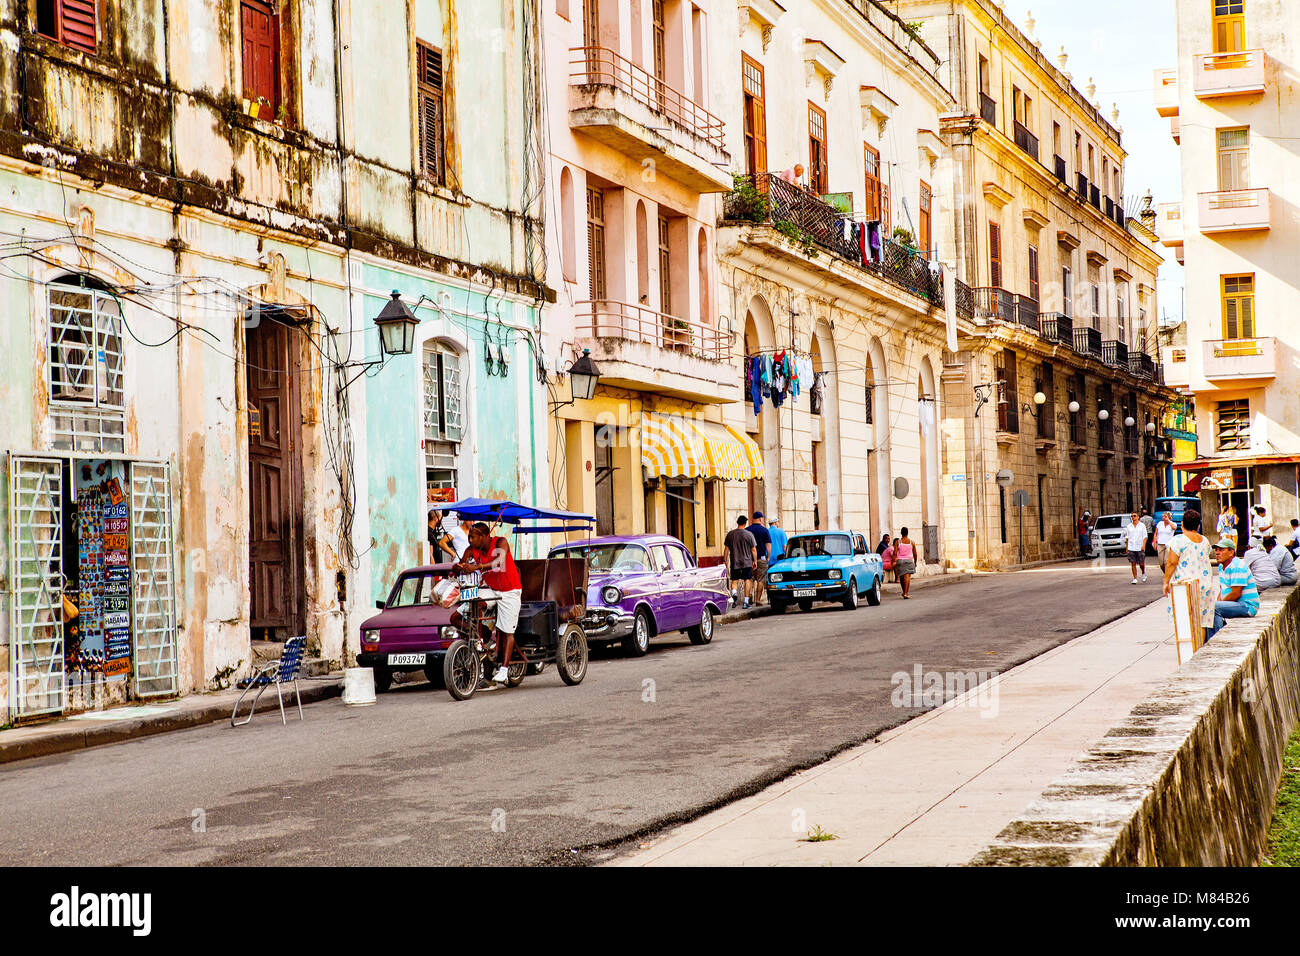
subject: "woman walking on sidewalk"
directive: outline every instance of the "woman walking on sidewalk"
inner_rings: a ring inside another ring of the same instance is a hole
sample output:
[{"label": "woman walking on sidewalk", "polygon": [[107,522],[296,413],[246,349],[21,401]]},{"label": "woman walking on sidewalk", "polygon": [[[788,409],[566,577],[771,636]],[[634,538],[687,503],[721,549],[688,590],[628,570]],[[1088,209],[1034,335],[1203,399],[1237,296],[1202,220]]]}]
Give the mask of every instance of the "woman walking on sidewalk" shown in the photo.
[{"label": "woman walking on sidewalk", "polygon": [[916,552],[913,544],[908,536],[908,528],[904,527],[901,530],[901,535],[895,547],[895,569],[901,585],[904,599],[909,599],[910,581],[916,569]]},{"label": "woman walking on sidewalk", "polygon": [[[1192,583],[1198,585],[1200,594],[1201,624],[1208,636],[1214,625],[1216,595],[1214,589],[1210,558],[1210,543],[1201,533],[1201,514],[1194,509],[1184,512],[1182,519],[1182,533],[1175,535],[1168,545],[1168,558],[1164,572],[1164,595],[1171,595],[1173,583]],[[1172,615],[1172,602],[1169,609]]]}]

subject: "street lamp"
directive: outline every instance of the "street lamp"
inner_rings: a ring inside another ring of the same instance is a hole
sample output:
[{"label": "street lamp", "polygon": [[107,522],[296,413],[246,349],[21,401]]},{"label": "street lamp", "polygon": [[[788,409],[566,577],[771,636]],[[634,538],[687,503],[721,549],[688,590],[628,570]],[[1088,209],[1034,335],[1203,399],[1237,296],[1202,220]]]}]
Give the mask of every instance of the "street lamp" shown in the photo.
[{"label": "street lamp", "polygon": [[402,300],[400,291],[392,290],[391,297],[374,320],[380,336],[380,358],[372,360],[363,360],[344,364],[342,368],[358,368],[357,372],[340,387],[340,392],[344,391],[358,378],[370,370],[383,365],[386,355],[410,355],[413,351],[415,330],[419,322]]},{"label": "street lamp", "polygon": [[1124,426],[1127,428],[1131,428],[1135,426],[1136,422],[1135,418],[1131,415],[1124,418]]},{"label": "street lamp", "polygon": [[1104,422],[1108,420],[1110,416],[1110,412],[1104,408],[1100,409],[1097,416],[1099,421]]},{"label": "street lamp", "polygon": [[1145,430],[1148,435],[1154,435],[1156,431],[1156,426],[1154,422],[1148,422],[1145,426]]},{"label": "street lamp", "polygon": [[568,371],[570,379],[572,399],[591,400],[594,396],[599,378],[599,370],[590,358],[590,349],[583,348],[583,354],[574,361]]},{"label": "street lamp", "polygon": [[1081,407],[1078,401],[1072,401],[1067,406],[1068,410],[1071,414],[1075,414],[1079,412]]},{"label": "street lamp", "polygon": [[1033,396],[1034,408],[1027,403],[1022,403],[1022,411],[1036,418],[1038,414],[1038,409],[1042,407],[1047,401],[1045,393],[1041,391],[1037,391]]}]

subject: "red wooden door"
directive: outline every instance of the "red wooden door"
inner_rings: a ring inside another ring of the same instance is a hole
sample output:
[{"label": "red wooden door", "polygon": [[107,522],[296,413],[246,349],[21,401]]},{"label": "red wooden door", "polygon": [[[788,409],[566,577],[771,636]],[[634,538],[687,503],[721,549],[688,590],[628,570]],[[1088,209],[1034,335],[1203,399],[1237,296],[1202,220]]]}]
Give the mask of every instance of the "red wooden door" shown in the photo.
[{"label": "red wooden door", "polygon": [[274,13],[270,4],[259,0],[240,0],[241,21],[243,84],[245,94],[255,98],[263,98],[270,105],[272,118],[279,102],[278,47],[278,15]]},{"label": "red wooden door", "polygon": [[260,415],[259,435],[249,435],[250,489],[250,551],[251,627],[298,628],[298,529],[293,459],[300,421],[295,374],[290,365],[290,329],[282,323],[265,318],[246,333],[248,402]]}]

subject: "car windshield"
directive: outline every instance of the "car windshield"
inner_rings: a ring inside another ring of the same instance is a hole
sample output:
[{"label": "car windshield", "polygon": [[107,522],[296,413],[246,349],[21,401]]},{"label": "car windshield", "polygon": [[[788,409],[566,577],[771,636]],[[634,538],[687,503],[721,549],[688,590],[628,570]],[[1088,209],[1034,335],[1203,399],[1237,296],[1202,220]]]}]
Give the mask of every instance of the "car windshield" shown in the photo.
[{"label": "car windshield", "polygon": [[418,606],[428,606],[434,603],[434,587],[445,575],[423,572],[405,575],[401,579],[395,596],[387,606],[391,608]]},{"label": "car windshield", "polygon": [[1102,516],[1097,519],[1094,529],[1100,531],[1105,530],[1113,530],[1120,529],[1124,520],[1122,516],[1114,515],[1112,516]]},{"label": "car windshield", "polygon": [[613,543],[570,548],[552,552],[552,558],[584,558],[587,562],[589,569],[597,571],[650,571],[648,552],[640,545],[624,543]]},{"label": "car windshield", "polygon": [[787,557],[832,556],[849,556],[854,552],[848,535],[798,535],[790,538],[787,544],[786,553]]},{"label": "car windshield", "polygon": [[1154,508],[1154,514],[1159,515],[1165,511],[1171,512],[1174,517],[1178,516],[1188,508],[1189,503],[1186,499],[1157,499]]}]

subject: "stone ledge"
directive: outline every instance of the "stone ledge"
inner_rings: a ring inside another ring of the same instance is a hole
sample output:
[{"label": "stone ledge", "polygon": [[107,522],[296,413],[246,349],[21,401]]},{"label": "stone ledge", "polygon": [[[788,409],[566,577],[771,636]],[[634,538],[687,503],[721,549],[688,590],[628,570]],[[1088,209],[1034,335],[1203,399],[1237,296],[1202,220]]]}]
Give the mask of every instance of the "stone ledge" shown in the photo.
[{"label": "stone ledge", "polygon": [[1287,739],[1300,720],[1300,589],[1282,588],[1265,592],[1257,618],[1232,622],[1098,742],[967,865],[980,866],[1085,866],[1114,865],[1243,866],[1256,864],[1263,849]]}]

